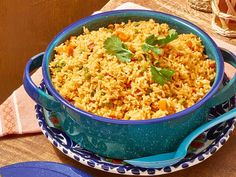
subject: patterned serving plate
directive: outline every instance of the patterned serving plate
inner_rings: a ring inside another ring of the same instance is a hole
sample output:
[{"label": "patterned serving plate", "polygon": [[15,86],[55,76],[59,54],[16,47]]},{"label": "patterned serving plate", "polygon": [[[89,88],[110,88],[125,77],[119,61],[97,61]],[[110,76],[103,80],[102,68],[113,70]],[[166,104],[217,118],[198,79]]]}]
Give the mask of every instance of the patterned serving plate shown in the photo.
[{"label": "patterned serving plate", "polygon": [[[160,175],[182,170],[195,165],[204,161],[221,148],[228,139],[230,134],[233,130],[236,119],[229,120],[210,129],[202,134],[193,142],[188,150],[188,154],[183,160],[176,164],[162,168],[151,169],[135,167],[124,163],[123,161],[114,159],[110,159],[102,157],[84,149],[74,142],[61,130],[55,113],[46,110],[39,105],[35,105],[36,116],[40,127],[43,133],[53,145],[59,149],[63,153],[73,159],[87,166],[111,173],[129,175],[136,175],[145,176]],[[222,114],[235,107],[235,98],[231,98],[230,100],[224,103],[212,108],[208,117],[208,121]],[[44,83],[42,83],[40,88],[45,89]],[[224,86],[227,81],[226,77],[223,82]]]}]

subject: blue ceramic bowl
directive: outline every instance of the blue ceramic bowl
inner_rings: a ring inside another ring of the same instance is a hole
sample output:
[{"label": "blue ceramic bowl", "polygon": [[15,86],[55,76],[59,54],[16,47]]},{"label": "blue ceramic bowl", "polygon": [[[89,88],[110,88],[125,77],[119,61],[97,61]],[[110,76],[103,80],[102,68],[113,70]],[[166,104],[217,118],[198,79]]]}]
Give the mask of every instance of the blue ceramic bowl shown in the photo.
[{"label": "blue ceramic bowl", "polygon": [[[236,90],[236,76],[231,80],[227,86],[217,93],[221,84],[224,72],[224,68],[222,55],[219,49],[211,38],[204,32],[196,26],[184,20],[174,16],[154,11],[140,10],[123,10],[117,11],[107,12],[85,18],[71,25],[58,34],[49,45],[45,52],[37,55],[30,59],[26,67],[24,75],[24,87],[28,94],[39,104],[48,109],[56,112],[60,122],[61,126],[68,136],[82,147],[88,150],[103,156],[120,159],[128,159],[146,156],[175,150],[184,137],[197,127],[205,122],[209,111],[210,107],[221,103],[233,96]],[[200,37],[205,47],[205,53],[216,61],[216,77],[211,89],[205,97],[193,106],[182,111],[162,118],[146,120],[116,120],[95,115],[75,107],[63,98],[59,94],[52,85],[48,66],[54,55],[54,48],[66,40],[72,35],[77,35],[81,34],[84,26],[91,30],[95,30],[113,23],[127,22],[129,20],[136,21],[149,19],[151,18],[160,23],[167,23],[172,28],[176,29],[178,33],[193,33]],[[44,92],[37,87],[30,78],[30,72],[35,69],[42,66],[43,78],[49,93]],[[236,62],[233,54],[227,51],[223,51],[224,59],[236,67]]]}]

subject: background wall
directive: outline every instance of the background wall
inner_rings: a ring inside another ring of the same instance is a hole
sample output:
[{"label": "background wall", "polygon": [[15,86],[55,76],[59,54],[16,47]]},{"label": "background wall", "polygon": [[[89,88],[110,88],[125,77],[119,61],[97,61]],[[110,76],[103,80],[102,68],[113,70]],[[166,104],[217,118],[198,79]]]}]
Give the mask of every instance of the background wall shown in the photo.
[{"label": "background wall", "polygon": [[30,57],[45,50],[48,43],[52,40],[55,35],[65,27],[83,17],[87,16],[93,12],[98,10],[106,4],[109,0],[0,0],[0,103],[4,101],[12,92],[15,89],[22,84],[23,71],[27,61]]}]

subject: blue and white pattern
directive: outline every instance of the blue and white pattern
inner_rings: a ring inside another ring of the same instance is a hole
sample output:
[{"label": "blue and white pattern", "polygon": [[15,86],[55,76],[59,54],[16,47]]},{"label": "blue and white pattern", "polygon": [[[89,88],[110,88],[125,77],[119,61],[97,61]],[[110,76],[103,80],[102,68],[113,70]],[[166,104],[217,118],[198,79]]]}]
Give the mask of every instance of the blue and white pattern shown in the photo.
[{"label": "blue and white pattern", "polygon": [[[201,137],[202,145],[201,147],[190,148],[188,155],[180,162],[174,165],[163,168],[151,169],[142,168],[136,167],[126,164],[121,161],[114,160],[105,158],[88,151],[82,148],[71,140],[64,132],[57,128],[54,128],[52,123],[49,122],[49,118],[52,113],[44,109],[41,106],[37,105],[35,107],[36,112],[36,116],[38,120],[39,125],[42,130],[43,134],[48,138],[50,142],[62,152],[66,155],[79,162],[87,166],[98,169],[104,171],[117,174],[134,175],[148,176],[149,175],[158,175],[165,174],[181,170],[195,165],[205,160],[221,148],[228,139],[230,134],[233,130],[236,119],[230,120],[214,127],[205,132]],[[230,109],[235,108],[235,99],[233,98],[226,102],[211,109],[211,113],[209,115],[209,120],[224,113]],[[41,87],[44,88],[44,84],[42,82]]]}]

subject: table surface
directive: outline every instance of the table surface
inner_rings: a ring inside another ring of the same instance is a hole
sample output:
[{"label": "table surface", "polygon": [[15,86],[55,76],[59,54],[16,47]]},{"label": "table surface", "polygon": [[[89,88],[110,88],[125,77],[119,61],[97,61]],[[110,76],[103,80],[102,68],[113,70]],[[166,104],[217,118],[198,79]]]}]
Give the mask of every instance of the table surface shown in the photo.
[{"label": "table surface", "polygon": [[[28,161],[50,161],[59,162],[71,165],[79,168],[87,172],[96,177],[100,177],[104,176],[109,177],[118,176],[116,175],[107,173],[84,166],[77,162],[62,154],[59,150],[55,149],[47,139],[40,133],[36,134],[20,135],[13,135],[0,138],[0,167],[3,166],[8,165],[19,162]],[[181,171],[166,175],[164,176],[173,177],[185,177],[189,176],[194,177],[236,177],[236,139],[236,135],[235,131],[234,131],[227,143],[215,154],[210,158],[200,164],[195,166]],[[130,2],[134,2],[143,6],[154,9],[160,11],[170,13],[186,19],[194,23],[199,26],[210,34],[216,37],[232,44],[236,45],[236,39],[231,39],[220,36],[214,33],[210,25],[212,14],[200,12],[192,9],[188,6],[187,1],[183,0],[167,1],[169,0],[129,0]],[[111,10],[125,2],[128,0],[111,0],[100,10],[105,11]]]}]

